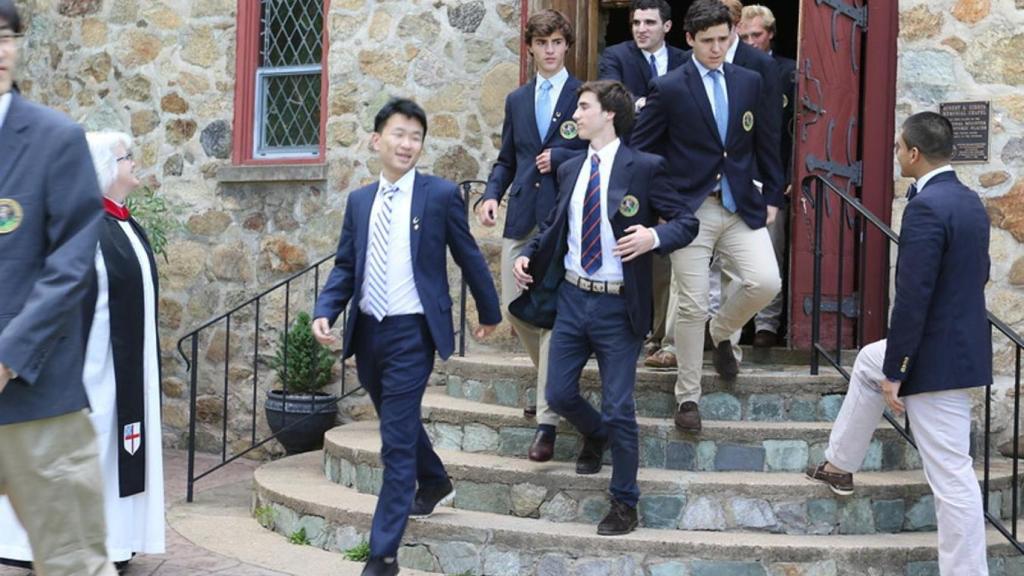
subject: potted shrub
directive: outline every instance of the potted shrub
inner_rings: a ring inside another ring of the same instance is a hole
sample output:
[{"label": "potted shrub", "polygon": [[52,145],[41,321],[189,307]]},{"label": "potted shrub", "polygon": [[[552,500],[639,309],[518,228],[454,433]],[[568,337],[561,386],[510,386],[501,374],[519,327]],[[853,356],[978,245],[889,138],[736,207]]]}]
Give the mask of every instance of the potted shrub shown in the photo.
[{"label": "potted shrub", "polygon": [[276,370],[282,389],[268,390],[265,405],[266,417],[271,431],[276,434],[284,428],[302,420],[276,437],[289,455],[321,448],[324,433],[335,425],[337,396],[320,391],[330,380],[334,356],[316,340],[312,332],[309,313],[301,312],[286,336],[282,334],[279,346],[270,362],[270,367]]}]

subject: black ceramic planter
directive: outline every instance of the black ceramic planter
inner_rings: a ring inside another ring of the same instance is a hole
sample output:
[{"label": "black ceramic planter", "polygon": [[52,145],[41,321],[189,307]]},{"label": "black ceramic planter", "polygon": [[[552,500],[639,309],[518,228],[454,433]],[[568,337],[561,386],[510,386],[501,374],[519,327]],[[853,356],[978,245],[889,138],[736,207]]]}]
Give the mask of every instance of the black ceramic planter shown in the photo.
[{"label": "black ceramic planter", "polygon": [[[321,393],[309,394],[290,393],[286,394],[281,390],[268,390],[265,405],[266,417],[271,431],[275,434],[291,425],[276,438],[290,455],[321,448],[325,432],[334,427],[336,423],[337,405],[337,397],[332,394]],[[305,420],[292,426],[298,420]]]}]

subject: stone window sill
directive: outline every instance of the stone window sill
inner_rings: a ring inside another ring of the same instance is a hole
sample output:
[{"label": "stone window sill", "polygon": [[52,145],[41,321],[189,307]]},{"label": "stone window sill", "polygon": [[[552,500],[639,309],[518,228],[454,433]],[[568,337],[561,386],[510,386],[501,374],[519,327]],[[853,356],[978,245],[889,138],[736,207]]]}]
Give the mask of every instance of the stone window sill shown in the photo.
[{"label": "stone window sill", "polygon": [[220,167],[217,172],[216,178],[218,182],[223,183],[282,182],[302,182],[323,181],[327,179],[327,164],[281,164],[279,165],[225,165]]}]

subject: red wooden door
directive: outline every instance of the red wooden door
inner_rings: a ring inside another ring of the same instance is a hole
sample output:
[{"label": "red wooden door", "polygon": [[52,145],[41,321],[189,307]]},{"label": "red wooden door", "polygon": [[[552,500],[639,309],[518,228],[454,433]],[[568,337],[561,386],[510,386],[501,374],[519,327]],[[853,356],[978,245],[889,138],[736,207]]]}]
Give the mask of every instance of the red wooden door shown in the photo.
[{"label": "red wooden door", "polygon": [[[877,18],[888,24],[888,3],[881,0],[802,0],[797,78],[797,100],[794,131],[794,176],[791,213],[790,310],[790,345],[797,348],[809,348],[811,337],[811,303],[813,295],[814,235],[815,210],[824,210],[822,343],[831,347],[836,344],[836,322],[842,322],[842,346],[857,346],[860,334],[869,341],[880,336],[884,327],[885,289],[880,279],[888,272],[885,246],[877,242],[858,245],[852,217],[840,226],[840,200],[834,196],[823,206],[814,206],[813,176],[820,175],[839,188],[857,196],[887,222],[892,186],[891,130],[894,107],[894,85],[883,88],[879,82],[895,73],[895,25],[869,25]],[[870,119],[864,117],[868,100],[873,100]],[[840,252],[840,229],[845,227],[843,247]],[[871,187],[864,186],[867,177],[875,183]]]}]

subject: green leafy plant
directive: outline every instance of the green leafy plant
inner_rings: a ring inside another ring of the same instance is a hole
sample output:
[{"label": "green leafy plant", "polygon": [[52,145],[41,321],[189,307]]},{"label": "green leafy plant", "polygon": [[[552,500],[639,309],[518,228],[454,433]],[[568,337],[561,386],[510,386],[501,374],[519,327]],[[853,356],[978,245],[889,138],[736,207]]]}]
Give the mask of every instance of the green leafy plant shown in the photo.
[{"label": "green leafy plant", "polygon": [[169,261],[166,249],[169,235],[180,226],[179,222],[174,218],[171,207],[163,197],[157,195],[155,191],[147,186],[143,186],[127,198],[126,205],[134,217],[145,230],[153,250],[155,254],[162,255],[165,261]]},{"label": "green leafy plant", "polygon": [[290,393],[313,394],[330,382],[331,370],[335,357],[315,339],[311,326],[312,321],[308,313],[302,312],[298,316],[292,327],[287,334],[287,340],[283,333],[278,348],[269,365],[276,371],[282,384]]},{"label": "green leafy plant", "polygon": [[367,541],[363,540],[360,544],[348,549],[343,552],[343,557],[347,560],[355,562],[364,562],[368,560],[370,555],[370,548]]},{"label": "green leafy plant", "polygon": [[273,508],[270,506],[262,506],[255,508],[254,515],[260,525],[267,529],[272,528],[274,522],[275,516]]},{"label": "green leafy plant", "polygon": [[298,529],[289,536],[289,542],[293,544],[300,545],[309,545],[310,541],[306,534],[305,527]]}]

